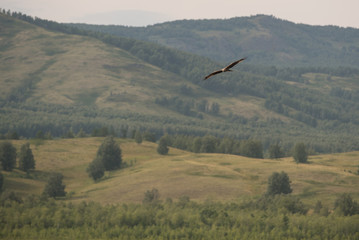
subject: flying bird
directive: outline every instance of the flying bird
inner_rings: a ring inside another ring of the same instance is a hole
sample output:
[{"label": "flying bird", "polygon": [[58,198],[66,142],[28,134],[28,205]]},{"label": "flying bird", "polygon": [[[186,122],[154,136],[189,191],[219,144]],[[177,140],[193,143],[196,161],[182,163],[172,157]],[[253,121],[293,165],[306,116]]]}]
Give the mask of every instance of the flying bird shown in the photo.
[{"label": "flying bird", "polygon": [[206,80],[211,77],[217,74],[225,72],[232,71],[231,68],[238,64],[240,62],[246,59],[247,58],[243,58],[241,59],[236,61],[227,66],[220,70],[213,72],[206,76],[203,80]]}]

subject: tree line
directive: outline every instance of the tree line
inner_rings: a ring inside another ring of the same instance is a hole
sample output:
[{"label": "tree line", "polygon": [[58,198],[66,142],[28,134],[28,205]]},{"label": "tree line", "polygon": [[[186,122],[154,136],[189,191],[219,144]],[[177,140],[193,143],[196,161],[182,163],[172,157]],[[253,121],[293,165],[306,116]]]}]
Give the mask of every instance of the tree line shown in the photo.
[{"label": "tree line", "polygon": [[[263,158],[265,154],[262,141],[252,139],[245,139],[239,140],[227,137],[220,138],[209,135],[202,136],[204,137],[185,135],[164,135],[159,140],[162,141],[168,146],[174,147],[180,149],[197,153],[218,153],[240,155],[255,158]],[[296,143],[287,153],[279,143],[272,142],[268,148],[266,153],[269,158],[280,158],[292,155],[296,162],[306,163],[308,158],[309,150],[308,146],[301,142]]]},{"label": "tree line", "polygon": [[161,96],[163,97],[158,97],[155,99],[155,103],[161,106],[168,108],[185,115],[188,116],[198,117],[198,118],[202,119],[203,115],[200,113],[205,113],[213,115],[218,115],[220,111],[220,105],[216,102],[209,103],[208,101],[204,99],[200,101],[196,101],[195,99],[185,99],[179,96],[175,96],[171,97]]},{"label": "tree line", "polygon": [[199,202],[191,201],[189,197],[183,196],[176,200],[168,199],[161,199],[160,193],[156,188],[143,193],[143,204],[127,204],[103,205],[93,202],[82,202],[75,204],[69,201],[57,201],[32,195],[22,198],[15,193],[2,194],[0,200],[0,233],[3,238],[32,239],[38,238],[53,239],[62,239],[66,238],[77,239],[185,239],[292,239],[354,239],[358,237],[357,227],[359,223],[358,212],[347,214],[344,210],[349,206],[346,202],[358,207],[357,203],[347,194],[340,195],[335,202],[335,207],[332,213],[322,203],[317,202],[314,213],[307,215],[308,207],[297,198],[289,195],[264,196],[256,200],[248,200],[241,202],[214,202],[210,200]]}]

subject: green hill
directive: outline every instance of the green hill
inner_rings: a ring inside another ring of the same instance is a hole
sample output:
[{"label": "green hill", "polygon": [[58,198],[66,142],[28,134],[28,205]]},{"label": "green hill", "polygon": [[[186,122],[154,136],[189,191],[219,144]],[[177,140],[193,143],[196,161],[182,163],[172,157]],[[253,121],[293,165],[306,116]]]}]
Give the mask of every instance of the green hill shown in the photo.
[{"label": "green hill", "polygon": [[0,134],[4,137],[14,131],[25,137],[33,137],[40,131],[57,137],[66,135],[70,131],[77,133],[82,129],[88,134],[99,128],[106,127],[119,136],[124,128],[129,134],[135,130],[152,132],[157,138],[166,133],[171,134],[196,135],[202,136],[208,134],[220,137],[226,136],[238,139],[257,139],[261,141],[265,151],[271,144],[280,142],[287,154],[296,142],[304,142],[313,150],[319,152],[357,151],[359,145],[358,110],[359,88],[358,81],[359,71],[354,68],[322,68],[318,67],[298,68],[260,67],[252,60],[239,65],[235,72],[221,75],[207,81],[202,81],[203,76],[221,65],[202,57],[149,42],[86,31],[53,22],[15,13],[11,15],[0,13],[1,40],[0,51],[0,85]]},{"label": "green hill", "polygon": [[[75,202],[84,201],[95,201],[101,203],[119,203],[142,202],[145,191],[157,188],[163,201],[167,198],[178,199],[183,196],[187,196],[191,199],[201,202],[210,199],[217,201],[233,201],[261,195],[266,192],[268,177],[274,172],[285,171],[289,176],[294,195],[298,196],[307,204],[313,206],[319,198],[325,205],[332,206],[336,198],[343,193],[351,193],[354,198],[359,197],[359,191],[357,187],[359,183],[359,178],[356,174],[359,164],[358,160],[359,152],[310,156],[308,164],[296,164],[292,158],[286,158],[274,160],[266,159],[256,159],[239,156],[218,154],[196,154],[171,148],[169,154],[165,156],[157,154],[157,144],[149,142],[138,144],[131,140],[117,139],[122,151],[123,159],[129,166],[117,171],[106,173],[104,179],[95,183],[87,176],[86,169],[89,163],[95,158],[97,150],[104,138],[77,138],[73,139],[47,140],[42,142],[30,141],[32,150],[36,163],[36,170],[26,177],[25,173],[18,171],[8,173],[3,171],[5,178],[4,190],[19,192],[23,195],[42,193],[46,180],[46,175],[50,172],[61,172],[64,176],[65,190],[72,195],[70,199]],[[18,149],[26,140],[11,141]]]},{"label": "green hill", "polygon": [[169,22],[142,27],[109,26],[76,24],[83,29],[94,30],[121,36],[150,41],[185,51],[208,57],[219,62],[229,62],[241,56],[248,56],[251,64],[260,65],[295,67],[302,66],[349,66],[357,68],[359,60],[359,29],[349,28],[343,28],[335,26],[313,26],[302,24],[297,24],[265,15],[256,15],[256,16],[225,19],[191,20],[184,20]]}]

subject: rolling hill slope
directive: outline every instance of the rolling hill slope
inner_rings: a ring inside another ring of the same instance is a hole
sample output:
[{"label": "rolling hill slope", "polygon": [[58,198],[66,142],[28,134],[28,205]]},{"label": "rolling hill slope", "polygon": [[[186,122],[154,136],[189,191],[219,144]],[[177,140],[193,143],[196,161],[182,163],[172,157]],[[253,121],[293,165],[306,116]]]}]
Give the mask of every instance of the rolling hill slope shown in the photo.
[{"label": "rolling hill slope", "polygon": [[287,152],[296,142],[303,141],[312,149],[319,152],[349,151],[356,150],[359,145],[358,110],[359,86],[357,81],[359,74],[357,70],[352,68],[296,68],[258,67],[244,62],[231,74],[225,74],[209,81],[202,81],[203,76],[221,65],[208,59],[152,43],[83,31],[45,20],[0,14],[1,43],[0,50],[1,93],[0,130],[1,135],[15,130],[24,137],[33,137],[38,131],[49,132],[56,137],[65,135],[70,130],[77,134],[81,128],[89,135],[95,128],[108,127],[120,136],[121,129],[148,131],[152,132],[158,137],[166,133],[172,134],[228,136],[239,139],[261,139],[265,150],[272,143],[280,142]]},{"label": "rolling hill slope", "polygon": [[[29,24],[23,25],[23,29],[11,39],[6,39],[10,45],[2,49],[3,62],[1,66],[2,80],[1,96],[3,100],[29,102],[39,101],[43,103],[63,105],[89,105],[96,104],[100,106],[115,105],[110,99],[122,98],[127,99],[136,106],[136,102],[142,102],[136,107],[141,107],[148,101],[148,97],[154,94],[157,87],[163,94],[170,93],[178,84],[179,78],[174,75],[161,70],[144,62],[125,51],[107,45],[95,39],[59,33],[53,33]],[[20,99],[16,99],[16,91],[21,91]],[[6,26],[8,29],[19,23],[13,20],[14,24]],[[125,109],[129,106],[117,106],[117,108]],[[154,89],[149,91],[149,86]]]},{"label": "rolling hill slope", "polygon": [[[89,163],[95,158],[97,150],[104,138],[77,138],[73,139],[48,140],[42,142],[30,141],[36,164],[36,171],[31,173],[29,178],[25,173],[16,171],[11,173],[3,172],[5,176],[5,189],[18,192],[24,195],[41,193],[46,182],[46,174],[53,171],[63,173],[67,192],[71,194],[71,200],[76,201],[91,200],[105,204],[110,203],[141,202],[146,191],[154,188],[158,189],[162,200],[169,198],[177,199],[183,196],[187,196],[196,201],[204,201],[210,199],[218,201],[229,201],[262,195],[266,190],[268,177],[275,171],[285,171],[289,176],[293,190],[293,194],[298,196],[307,203],[314,206],[315,202],[319,199],[326,205],[331,206],[338,195],[342,193],[351,193],[354,198],[359,197],[359,191],[357,187],[359,183],[359,176],[355,174],[358,169],[358,152],[326,155],[317,155],[309,158],[309,164],[296,164],[292,158],[286,158],[274,160],[266,159],[256,159],[239,156],[218,154],[198,154],[182,151],[174,148],[170,149],[169,155],[159,155],[156,150],[158,144],[147,142],[138,145],[133,140],[117,139],[122,151],[123,161],[128,162],[128,167],[117,171],[106,173],[104,179],[95,183],[87,176],[86,169]],[[11,142],[18,148],[27,141],[19,140]]]}]

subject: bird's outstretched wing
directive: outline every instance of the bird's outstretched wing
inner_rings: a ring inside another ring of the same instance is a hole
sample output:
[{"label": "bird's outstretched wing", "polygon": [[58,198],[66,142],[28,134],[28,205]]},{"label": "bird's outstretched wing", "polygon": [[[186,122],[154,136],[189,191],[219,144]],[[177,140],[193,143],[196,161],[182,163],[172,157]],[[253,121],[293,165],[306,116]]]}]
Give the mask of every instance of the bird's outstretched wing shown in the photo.
[{"label": "bird's outstretched wing", "polygon": [[243,58],[241,59],[236,61],[225,67],[224,69],[228,70],[229,69],[233,67],[239,63],[240,62],[246,59],[247,58]]},{"label": "bird's outstretched wing", "polygon": [[203,80],[205,80],[213,76],[214,75],[224,72],[228,71],[232,71],[229,69],[233,67],[237,64],[242,61],[246,59],[246,57],[241,59],[240,59],[234,62],[222,69],[211,73],[204,78]]},{"label": "bird's outstretched wing", "polygon": [[221,73],[222,73],[222,70],[218,70],[218,71],[213,72],[206,76],[203,80],[205,80],[209,78],[214,75]]}]

